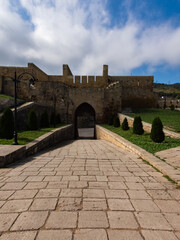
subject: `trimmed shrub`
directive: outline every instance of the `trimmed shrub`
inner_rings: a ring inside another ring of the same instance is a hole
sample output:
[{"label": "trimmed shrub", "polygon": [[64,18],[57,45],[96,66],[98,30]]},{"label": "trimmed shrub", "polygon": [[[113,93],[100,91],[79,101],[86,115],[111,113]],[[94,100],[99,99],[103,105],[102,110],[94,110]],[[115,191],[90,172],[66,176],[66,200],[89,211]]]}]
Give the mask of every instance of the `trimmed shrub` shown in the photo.
[{"label": "trimmed shrub", "polygon": [[175,107],[172,103],[170,106],[171,111],[174,111],[175,109]]},{"label": "trimmed shrub", "polygon": [[113,121],[113,126],[116,127],[120,127],[120,122],[118,117],[116,116],[114,116]]},{"label": "trimmed shrub", "polygon": [[56,122],[56,124],[60,124],[61,122],[61,118],[59,112],[56,116],[56,120],[55,118]]},{"label": "trimmed shrub", "polygon": [[122,125],[122,129],[125,131],[129,130],[129,126],[128,123],[127,118],[124,118]]},{"label": "trimmed shrub", "polygon": [[144,131],[141,118],[140,116],[136,116],[134,119],[133,126],[133,133],[136,134],[141,135],[145,132]]},{"label": "trimmed shrub", "polygon": [[164,109],[168,108],[167,107],[166,103],[164,101],[163,108]]},{"label": "trimmed shrub", "polygon": [[9,107],[7,107],[3,112],[3,114],[0,120],[0,137],[4,139],[11,139],[13,138],[14,128],[14,122],[13,113]]},{"label": "trimmed shrub", "polygon": [[113,124],[113,117],[110,117],[108,121],[108,125],[112,126]]},{"label": "trimmed shrub", "polygon": [[44,110],[41,115],[40,123],[40,127],[43,128],[48,128],[50,124],[49,123],[49,118],[48,114],[46,110]]},{"label": "trimmed shrub", "polygon": [[163,125],[159,117],[158,117],[154,119],[152,125],[150,136],[153,141],[159,143],[164,141],[165,137],[163,130]]},{"label": "trimmed shrub", "polygon": [[27,126],[29,130],[37,130],[38,128],[38,123],[36,114],[34,110],[32,109],[31,109],[28,114],[27,122]]}]

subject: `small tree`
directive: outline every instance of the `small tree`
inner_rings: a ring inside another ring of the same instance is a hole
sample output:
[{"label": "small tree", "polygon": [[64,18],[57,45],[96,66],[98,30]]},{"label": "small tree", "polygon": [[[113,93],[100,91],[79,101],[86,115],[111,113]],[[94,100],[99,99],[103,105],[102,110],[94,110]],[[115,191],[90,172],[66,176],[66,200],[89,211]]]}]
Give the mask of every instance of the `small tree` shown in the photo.
[{"label": "small tree", "polygon": [[59,112],[56,116],[55,120],[56,122],[56,124],[60,124],[61,122],[61,118]]},{"label": "small tree", "polygon": [[163,107],[163,109],[166,109],[167,107],[166,102],[164,102]]},{"label": "small tree", "polygon": [[113,117],[110,117],[108,121],[108,125],[112,126],[113,124]]},{"label": "small tree", "polygon": [[44,110],[41,115],[40,123],[40,127],[43,128],[48,128],[49,126],[49,118],[48,114],[46,110]]},{"label": "small tree", "polygon": [[138,116],[134,118],[133,127],[133,133],[140,135],[141,135],[145,132],[144,131],[141,118],[142,117]]},{"label": "small tree", "polygon": [[129,126],[128,123],[127,118],[124,118],[122,125],[122,128],[124,131],[129,130]]},{"label": "small tree", "polygon": [[27,122],[27,126],[29,130],[37,130],[38,128],[38,123],[36,114],[34,110],[32,109],[31,109],[28,114]]},{"label": "small tree", "polygon": [[13,113],[9,107],[7,107],[3,112],[3,114],[0,120],[0,137],[6,139],[11,139],[13,138],[14,126],[14,122]]},{"label": "small tree", "polygon": [[118,116],[115,115],[113,119],[113,126],[116,127],[120,127],[120,122]]},{"label": "small tree", "polygon": [[163,130],[163,125],[159,117],[158,117],[154,119],[152,125],[150,136],[153,141],[158,143],[163,142],[165,138]]},{"label": "small tree", "polygon": [[170,106],[171,111],[174,111],[175,109],[175,107],[172,103]]}]

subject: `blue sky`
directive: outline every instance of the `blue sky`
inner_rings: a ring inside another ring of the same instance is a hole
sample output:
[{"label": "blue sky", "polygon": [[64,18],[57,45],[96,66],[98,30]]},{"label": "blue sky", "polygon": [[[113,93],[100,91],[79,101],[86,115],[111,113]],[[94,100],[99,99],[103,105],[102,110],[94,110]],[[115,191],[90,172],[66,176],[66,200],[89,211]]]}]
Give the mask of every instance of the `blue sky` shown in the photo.
[{"label": "blue sky", "polygon": [[74,74],[101,75],[103,64],[109,64],[109,75],[154,75],[155,82],[162,83],[180,83],[180,0],[72,0],[0,0],[0,65],[17,66],[25,66],[29,62],[33,62],[49,74],[62,74],[62,64],[68,64]]}]

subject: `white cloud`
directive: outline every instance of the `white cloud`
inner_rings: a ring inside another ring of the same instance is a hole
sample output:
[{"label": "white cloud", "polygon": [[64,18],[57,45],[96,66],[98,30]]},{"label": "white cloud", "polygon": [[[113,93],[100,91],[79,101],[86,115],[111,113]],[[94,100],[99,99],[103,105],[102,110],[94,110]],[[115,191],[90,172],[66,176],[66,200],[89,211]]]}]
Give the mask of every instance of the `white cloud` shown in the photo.
[{"label": "white cloud", "polygon": [[[153,26],[146,29],[144,23],[136,21],[132,15],[124,25],[115,26],[110,29],[110,21],[111,17],[106,8],[106,0],[93,0],[89,1],[79,0],[19,0],[21,5],[16,8],[12,8],[9,0],[0,0],[0,65],[24,65],[32,61],[49,74],[59,74],[62,63],[68,63],[74,74],[101,74],[103,64],[109,64],[110,75],[129,74],[133,68],[139,67],[144,64],[148,64],[151,69],[163,63],[173,66],[180,65],[180,28],[175,28],[168,22],[158,26]],[[17,9],[25,8],[30,17],[30,21],[27,21],[25,17]]]}]

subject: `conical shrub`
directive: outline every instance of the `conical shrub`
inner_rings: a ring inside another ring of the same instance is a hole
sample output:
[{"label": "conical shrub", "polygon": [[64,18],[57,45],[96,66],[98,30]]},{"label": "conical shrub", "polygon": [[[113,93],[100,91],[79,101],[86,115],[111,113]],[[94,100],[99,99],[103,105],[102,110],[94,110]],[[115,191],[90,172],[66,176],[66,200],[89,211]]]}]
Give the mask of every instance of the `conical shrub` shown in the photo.
[{"label": "conical shrub", "polygon": [[14,122],[13,113],[9,107],[7,107],[3,112],[3,114],[0,120],[0,137],[4,139],[11,139],[13,138],[14,126]]},{"label": "conical shrub", "polygon": [[110,117],[108,121],[108,125],[112,126],[113,124],[113,117]]},{"label": "conical shrub", "polygon": [[134,119],[133,126],[133,133],[136,134],[141,135],[145,132],[144,131],[141,118],[140,116],[136,116]]},{"label": "conical shrub", "polygon": [[49,118],[48,114],[46,110],[44,110],[41,115],[40,123],[40,127],[43,128],[48,128],[50,126],[49,122]]},{"label": "conical shrub", "polygon": [[118,117],[116,116],[114,116],[113,121],[113,126],[116,127],[120,127],[120,122]]},{"label": "conical shrub", "polygon": [[29,130],[37,130],[38,128],[38,123],[36,114],[34,110],[32,109],[31,109],[28,114],[27,122],[27,126]]},{"label": "conical shrub", "polygon": [[128,123],[127,118],[124,118],[122,125],[122,129],[125,131],[129,130],[129,126]]},{"label": "conical shrub", "polygon": [[165,137],[163,130],[163,125],[159,117],[158,117],[154,119],[152,125],[150,136],[153,141],[159,143],[164,141]]}]

